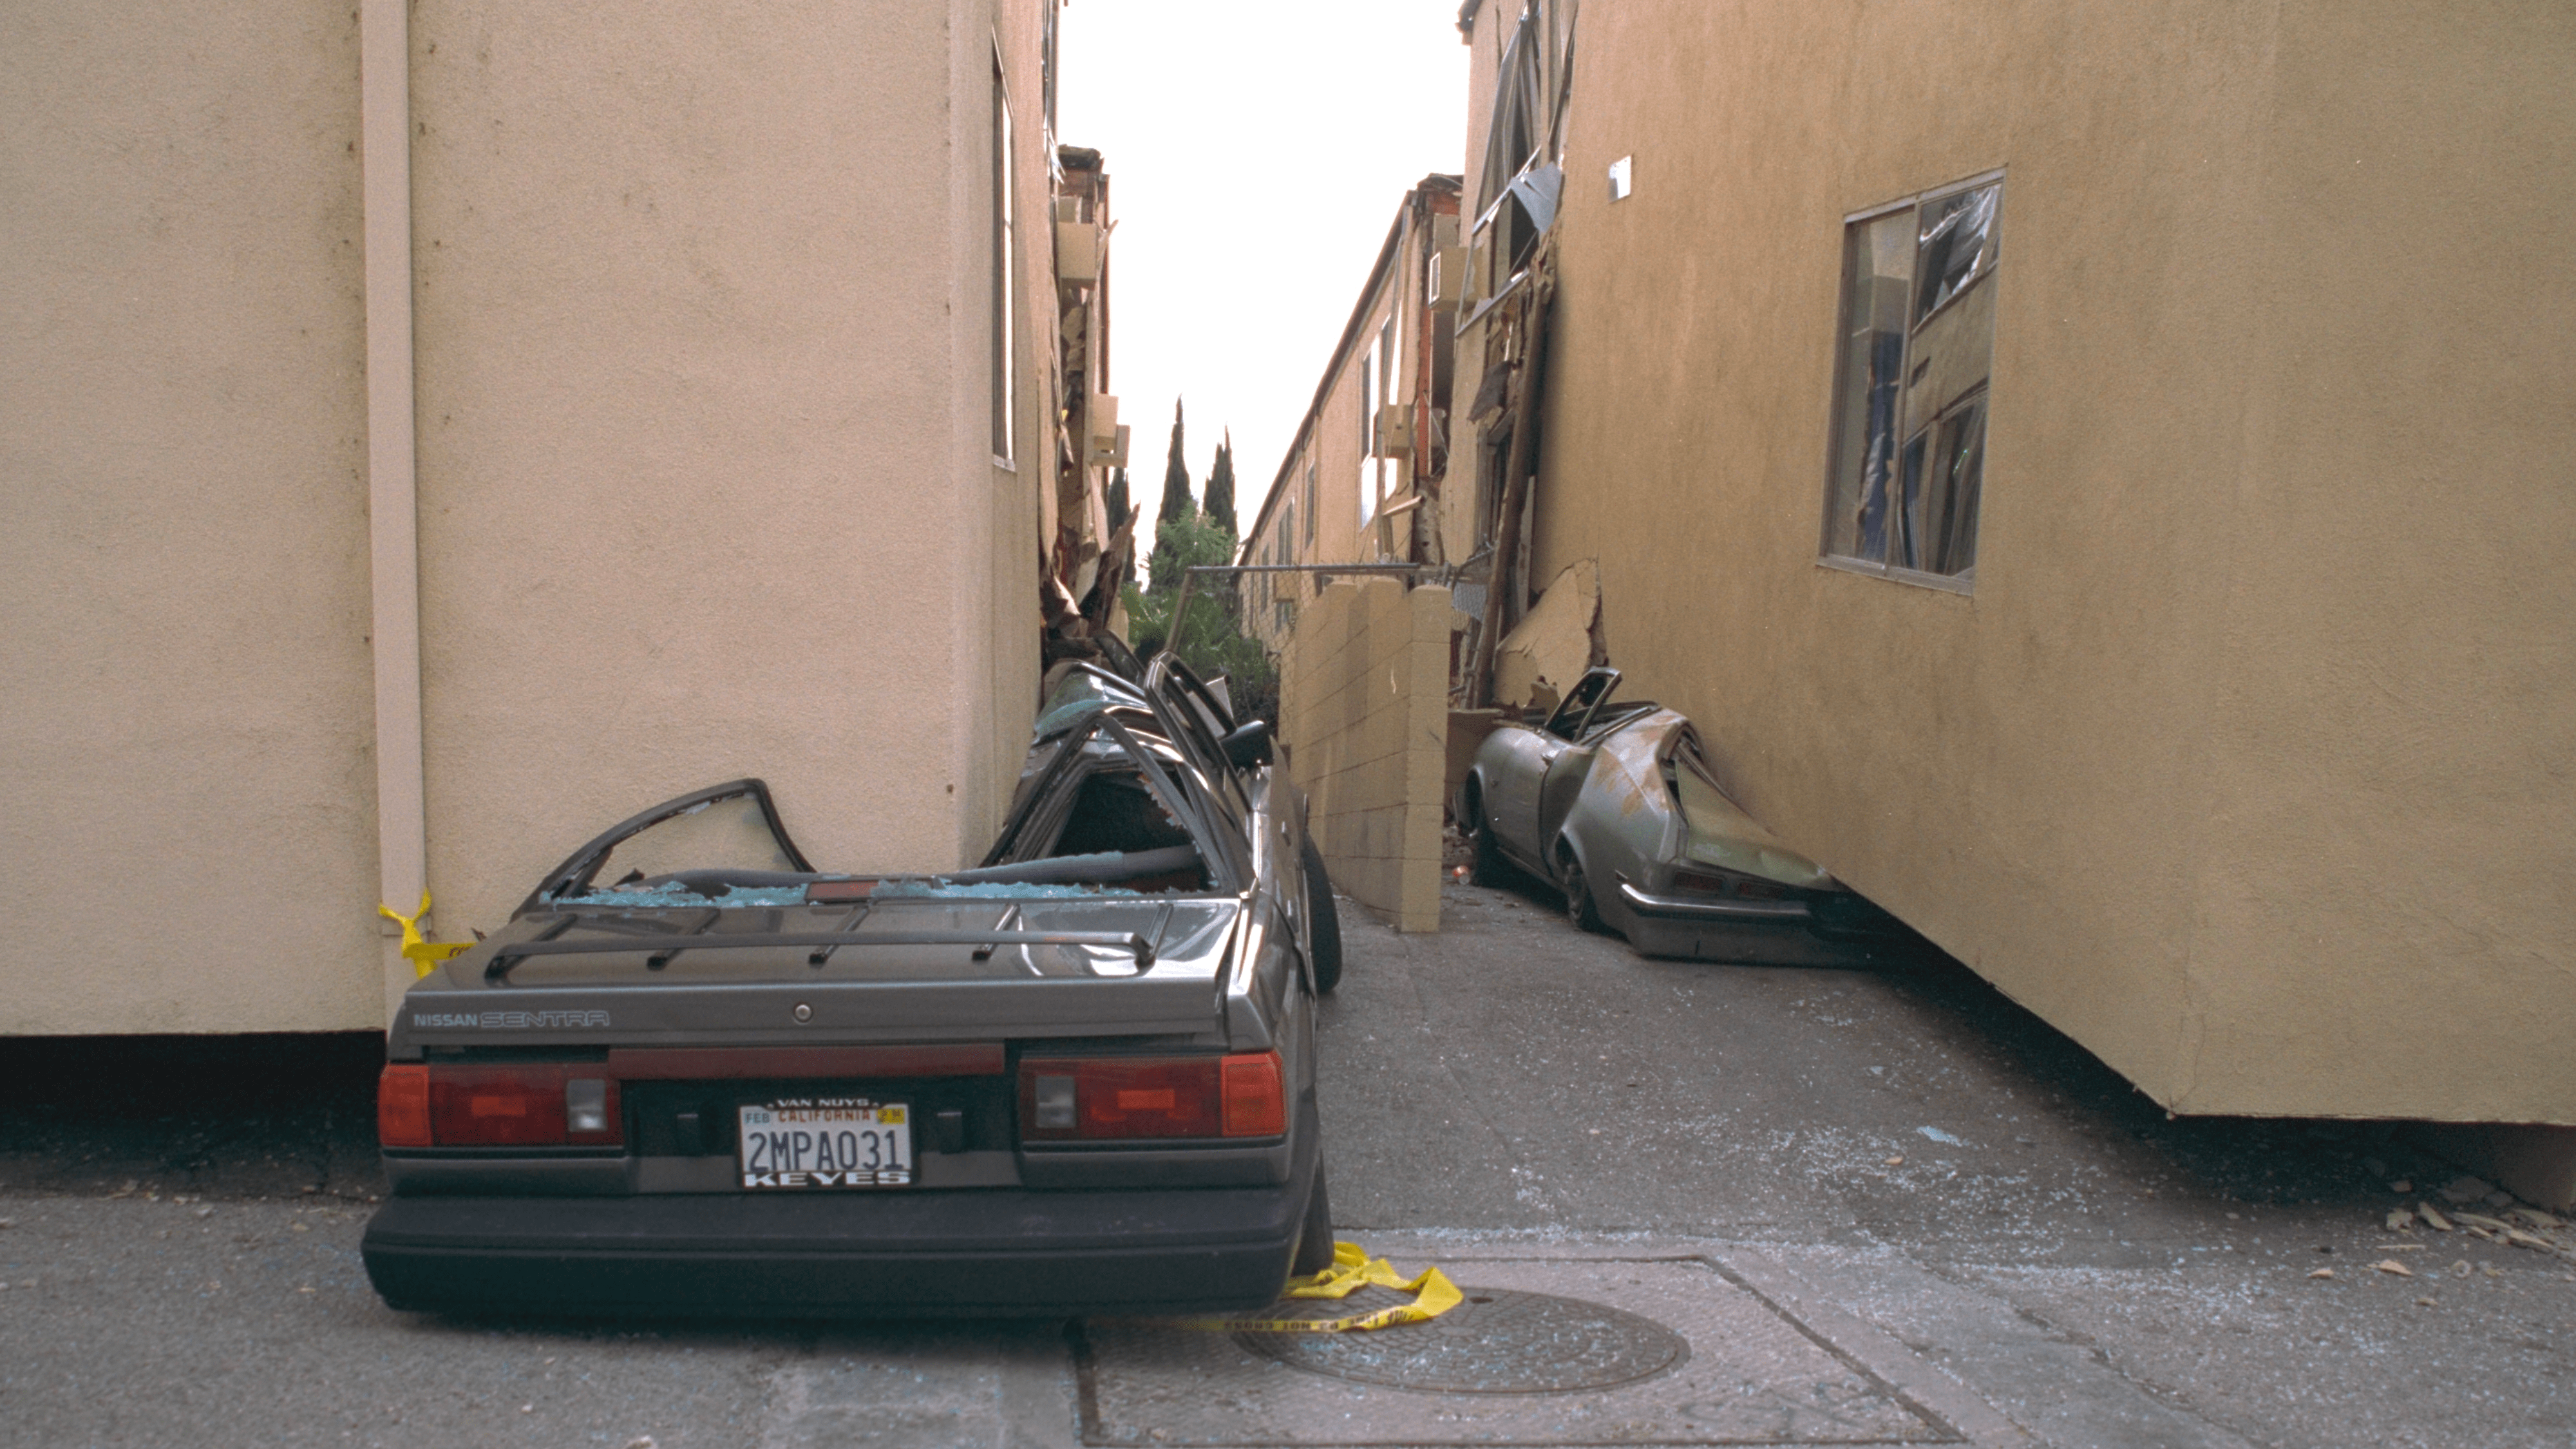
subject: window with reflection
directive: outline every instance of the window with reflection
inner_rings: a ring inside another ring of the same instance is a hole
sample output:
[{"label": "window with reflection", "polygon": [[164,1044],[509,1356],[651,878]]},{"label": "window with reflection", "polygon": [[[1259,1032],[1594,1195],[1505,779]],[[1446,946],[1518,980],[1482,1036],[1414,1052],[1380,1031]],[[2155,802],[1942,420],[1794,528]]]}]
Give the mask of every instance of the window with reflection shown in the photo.
[{"label": "window with reflection", "polygon": [[1991,177],[1925,194],[1857,217],[1846,225],[1832,456],[1822,551],[1836,565],[1964,587],[1973,582],[1986,436],[1999,256],[2000,177]]}]

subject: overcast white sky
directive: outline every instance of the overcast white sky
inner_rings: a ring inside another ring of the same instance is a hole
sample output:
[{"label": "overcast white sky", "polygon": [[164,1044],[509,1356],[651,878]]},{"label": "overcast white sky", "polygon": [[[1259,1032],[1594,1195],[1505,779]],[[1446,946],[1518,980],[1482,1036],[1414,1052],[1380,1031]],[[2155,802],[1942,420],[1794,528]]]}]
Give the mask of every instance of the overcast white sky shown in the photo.
[{"label": "overcast white sky", "polygon": [[1247,527],[1280,464],[1404,192],[1428,172],[1459,172],[1465,150],[1467,53],[1454,26],[1458,0],[1304,0],[1289,6],[1245,0],[1069,0],[1060,23],[1059,142],[1100,149],[1112,179],[1113,267],[1111,387],[1131,432],[1130,483],[1148,519],[1158,510],[1174,397],[1186,400],[1185,450],[1194,493],[1201,493],[1222,429],[1232,429],[1240,517]]}]

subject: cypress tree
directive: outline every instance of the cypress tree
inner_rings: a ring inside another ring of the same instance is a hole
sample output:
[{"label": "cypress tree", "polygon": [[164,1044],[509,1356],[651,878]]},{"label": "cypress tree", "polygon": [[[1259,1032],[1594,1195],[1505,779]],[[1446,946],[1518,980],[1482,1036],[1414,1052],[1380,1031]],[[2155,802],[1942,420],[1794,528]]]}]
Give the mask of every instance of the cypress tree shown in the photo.
[{"label": "cypress tree", "polygon": [[1213,525],[1232,537],[1238,534],[1235,499],[1235,481],[1229,429],[1217,452],[1206,486],[1204,511]]},{"label": "cypress tree", "polygon": [[1127,522],[1130,515],[1131,501],[1127,471],[1123,466],[1114,471],[1114,475],[1104,495],[1108,526],[1113,533]]},{"label": "cypress tree", "polygon": [[1176,397],[1174,422],[1172,426],[1161,505],[1158,514],[1158,523],[1188,518],[1196,511],[1184,458],[1182,401]]}]

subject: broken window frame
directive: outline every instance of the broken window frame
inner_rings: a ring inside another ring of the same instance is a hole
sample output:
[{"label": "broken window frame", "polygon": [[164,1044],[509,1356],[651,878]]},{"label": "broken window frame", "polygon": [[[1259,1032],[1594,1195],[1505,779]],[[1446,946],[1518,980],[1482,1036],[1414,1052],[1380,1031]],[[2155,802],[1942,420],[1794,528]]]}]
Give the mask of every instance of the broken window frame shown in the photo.
[{"label": "broken window frame", "polygon": [[1483,155],[1480,195],[1489,211],[1510,182],[1539,160],[1550,139],[1543,77],[1540,73],[1541,47],[1536,6],[1524,12],[1498,64],[1495,100]]},{"label": "broken window frame", "polygon": [[779,857],[791,871],[812,873],[813,867],[792,841],[763,779],[744,778],[706,787],[663,802],[616,824],[579,848],[545,876],[518,909],[520,915],[539,912],[547,901],[581,894],[591,890],[595,877],[620,847],[657,827],[680,818],[697,816],[717,805],[740,801],[749,801],[777,848]]},{"label": "broken window frame", "polygon": [[[1817,563],[1822,566],[1950,592],[1973,593],[1992,388],[1992,332],[1986,331],[1979,380],[1962,388],[1911,429],[1906,428],[1916,386],[1933,359],[1916,355],[1917,340],[1931,324],[1998,284],[2004,170],[1998,168],[1844,216],[1831,420]],[[1923,254],[1934,240],[1923,233],[1924,212],[1942,203],[1991,188],[1993,198],[1978,259],[1956,286],[1927,301]],[[1892,333],[1883,327],[1865,328],[1860,309],[1871,304],[1855,285],[1860,250],[1870,245],[1869,228],[1900,216],[1909,218],[1908,271],[1902,280],[1904,322]],[[1937,552],[1925,556],[1925,475],[1907,460],[1947,437],[1962,417],[1974,418],[1965,490],[1954,475],[1941,491],[1950,502],[1933,531]],[[1864,329],[1874,349],[1890,334],[1899,339],[1894,357],[1873,356],[1865,367],[1853,352]]]},{"label": "broken window frame", "polygon": [[1375,361],[1373,347],[1364,347],[1360,350],[1357,384],[1359,455],[1358,500],[1359,504],[1358,527],[1364,531],[1374,521],[1377,500],[1374,486],[1373,419],[1376,400],[1376,382],[1373,371]]},{"label": "broken window frame", "polygon": [[1365,531],[1377,520],[1389,496],[1387,470],[1377,427],[1380,411],[1392,402],[1395,390],[1391,385],[1397,358],[1397,320],[1400,309],[1391,308],[1377,328],[1374,340],[1360,350],[1359,398],[1360,408],[1359,527]]},{"label": "broken window frame", "polygon": [[1016,226],[1013,190],[1013,129],[1006,75],[998,45],[992,55],[993,228],[990,297],[991,312],[991,449],[996,467],[1015,468],[1016,419],[1015,250]]}]

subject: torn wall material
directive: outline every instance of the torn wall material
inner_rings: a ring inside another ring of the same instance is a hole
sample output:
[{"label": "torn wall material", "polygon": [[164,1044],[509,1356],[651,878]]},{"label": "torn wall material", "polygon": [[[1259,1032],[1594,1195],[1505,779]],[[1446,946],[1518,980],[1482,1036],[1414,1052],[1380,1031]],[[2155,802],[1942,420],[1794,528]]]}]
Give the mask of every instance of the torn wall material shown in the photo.
[{"label": "torn wall material", "polygon": [[1099,636],[1124,628],[1119,595],[1134,573],[1134,518],[1113,480],[1123,472],[1125,428],[1116,425],[1116,399],[1108,389],[1110,328],[1109,181],[1099,151],[1060,146],[1054,217],[1060,394],[1055,407],[1053,487],[1041,490],[1044,533],[1040,606],[1043,661],[1104,658]]},{"label": "torn wall material", "polygon": [[1552,706],[1598,659],[1596,638],[1600,607],[1598,565],[1588,558],[1569,565],[1552,581],[1536,606],[1498,645],[1495,653],[1493,703],[1508,708],[1536,704]]}]

